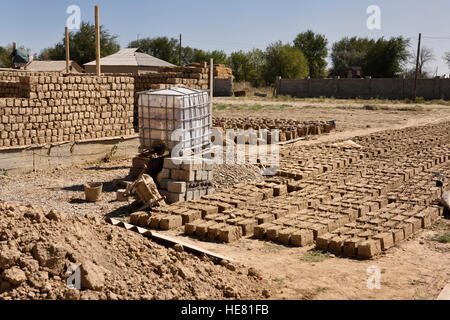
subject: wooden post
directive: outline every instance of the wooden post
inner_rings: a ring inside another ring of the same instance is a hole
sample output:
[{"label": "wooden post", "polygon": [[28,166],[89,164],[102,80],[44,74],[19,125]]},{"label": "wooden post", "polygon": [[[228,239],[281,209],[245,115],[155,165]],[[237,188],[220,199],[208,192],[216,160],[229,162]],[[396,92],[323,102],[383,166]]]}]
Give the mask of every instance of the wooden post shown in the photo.
[{"label": "wooden post", "polygon": [[182,35],[180,32],[179,48],[179,64],[181,67],[182,63]]},{"label": "wooden post", "polygon": [[16,50],[16,42],[13,42],[13,51]]},{"label": "wooden post", "polygon": [[414,101],[416,101],[417,95],[417,81],[418,77],[419,61],[420,57],[421,41],[421,33],[419,33],[418,46],[417,56],[416,63],[415,79],[414,84],[414,94],[413,92],[414,97]]},{"label": "wooden post", "polygon": [[65,27],[65,40],[66,58],[66,73],[69,73],[70,71],[70,60],[69,43],[69,34],[68,27]]},{"label": "wooden post", "polygon": [[213,89],[214,83],[214,61],[212,57],[210,60],[210,122],[212,126],[212,122],[213,104],[213,93],[214,87]]},{"label": "wooden post", "polygon": [[98,76],[101,74],[100,57],[100,33],[99,14],[99,8],[97,4],[95,7],[95,31],[96,51],[96,72]]}]

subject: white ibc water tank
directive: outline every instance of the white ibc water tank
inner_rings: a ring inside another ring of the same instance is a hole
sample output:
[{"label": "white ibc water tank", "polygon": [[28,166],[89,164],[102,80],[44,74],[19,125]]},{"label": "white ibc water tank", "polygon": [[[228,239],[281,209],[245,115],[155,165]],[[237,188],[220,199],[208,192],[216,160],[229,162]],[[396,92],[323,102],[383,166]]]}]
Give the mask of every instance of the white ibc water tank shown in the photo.
[{"label": "white ibc water tank", "polygon": [[141,150],[148,150],[163,143],[170,152],[175,146],[177,150],[189,150],[194,153],[200,152],[209,145],[211,124],[210,103],[209,91],[205,90],[199,90],[177,86],[172,88],[150,91],[139,92],[139,99],[138,103],[139,107],[139,129]]}]

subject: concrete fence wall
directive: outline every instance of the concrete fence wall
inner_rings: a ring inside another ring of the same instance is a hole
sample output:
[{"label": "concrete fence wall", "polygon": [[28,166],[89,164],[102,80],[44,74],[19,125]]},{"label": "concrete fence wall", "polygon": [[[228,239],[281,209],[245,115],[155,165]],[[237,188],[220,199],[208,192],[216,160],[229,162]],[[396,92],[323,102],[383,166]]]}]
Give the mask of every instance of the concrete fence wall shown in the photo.
[{"label": "concrete fence wall", "polygon": [[[300,98],[327,97],[331,97],[343,99],[359,98],[368,99],[372,98],[391,99],[412,99],[414,96],[414,79],[389,79],[387,78],[365,79],[284,79],[278,78],[276,82],[276,91],[277,95],[289,95]],[[419,79],[417,82],[417,97],[422,97],[427,100],[439,99],[450,100],[450,79]]]},{"label": "concrete fence wall", "polygon": [[213,89],[213,95],[216,97],[229,97],[233,96],[233,79],[234,78],[230,77],[226,79],[214,78]]}]

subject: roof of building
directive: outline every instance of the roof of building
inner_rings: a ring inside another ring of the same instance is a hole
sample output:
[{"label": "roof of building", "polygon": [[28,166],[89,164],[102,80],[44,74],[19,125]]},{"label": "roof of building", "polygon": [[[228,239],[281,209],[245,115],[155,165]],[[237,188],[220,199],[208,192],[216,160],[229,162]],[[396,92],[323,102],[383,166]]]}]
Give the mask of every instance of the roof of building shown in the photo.
[{"label": "roof of building", "polygon": [[[139,48],[127,48],[121,50],[118,52],[100,59],[101,66],[141,66],[145,67],[150,66],[175,66],[170,63],[160,59],[154,57],[145,53],[140,52]],[[96,64],[96,61],[91,61],[93,62],[86,63],[85,66],[94,65]]]},{"label": "roof of building", "polygon": [[[66,62],[65,60],[59,61],[39,61],[35,60],[31,62],[26,66],[26,70],[31,71],[49,72],[53,71],[64,72],[66,69]],[[72,66],[76,71],[81,72],[82,72],[82,68],[74,61],[70,61],[70,66]]]}]

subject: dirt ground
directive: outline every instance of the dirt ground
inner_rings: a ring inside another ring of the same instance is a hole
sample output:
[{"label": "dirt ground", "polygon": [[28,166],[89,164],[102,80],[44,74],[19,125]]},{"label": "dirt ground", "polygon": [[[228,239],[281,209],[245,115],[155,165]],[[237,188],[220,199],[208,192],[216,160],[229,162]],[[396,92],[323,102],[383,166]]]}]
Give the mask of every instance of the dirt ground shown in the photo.
[{"label": "dirt ground", "polygon": [[[434,241],[434,237],[450,231],[450,220],[443,219],[441,223],[383,254],[375,260],[361,261],[316,252],[312,248],[293,248],[265,241],[245,239],[233,244],[217,244],[184,237],[180,230],[168,232],[212,251],[231,257],[237,262],[260,270],[263,278],[269,280],[267,285],[274,299],[435,299],[450,278],[450,245]],[[337,120],[337,132],[297,143],[301,145],[345,139],[382,130],[414,126],[450,119],[450,107],[442,105],[427,105],[395,104],[389,106],[379,105],[375,108],[352,102],[338,101],[320,103],[307,101],[281,101],[246,99],[215,99],[216,116],[287,118],[301,120]],[[88,164],[67,169],[58,169],[47,172],[34,172],[17,175],[0,174],[0,199],[17,203],[30,203],[43,206],[47,210],[54,209],[70,215],[94,214],[99,216],[122,217],[134,210],[126,204],[116,202],[112,180],[126,177],[132,160],[122,160],[109,163]],[[92,181],[106,182],[102,202],[94,204],[83,201],[83,184]],[[381,290],[369,290],[366,283],[369,276],[366,269],[371,266],[378,266],[381,271]]]}]

